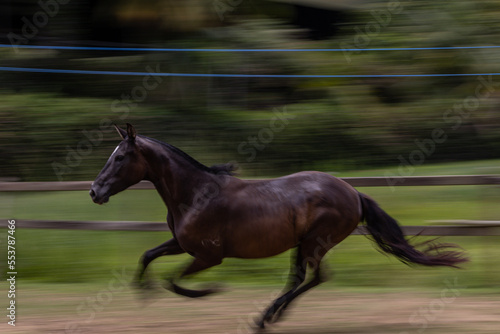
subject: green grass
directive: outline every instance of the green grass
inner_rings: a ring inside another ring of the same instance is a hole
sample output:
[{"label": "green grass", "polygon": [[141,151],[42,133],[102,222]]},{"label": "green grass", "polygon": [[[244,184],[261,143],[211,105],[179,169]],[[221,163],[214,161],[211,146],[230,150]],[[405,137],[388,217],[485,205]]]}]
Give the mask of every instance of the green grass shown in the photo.
[{"label": "green grass", "polygon": [[[425,164],[415,167],[414,171],[408,176],[450,175],[479,175],[500,174],[500,160],[479,160],[477,161],[470,161],[435,164]],[[377,169],[353,171],[339,173],[335,173],[336,176],[343,177],[353,177],[386,176],[387,173],[392,176],[398,176],[398,170],[399,166],[389,168]]]},{"label": "green grass", "polygon": [[[171,235],[166,232],[127,232],[17,229],[17,262],[19,279],[32,282],[85,283],[108,281],[114,270],[124,270],[131,276],[142,253],[168,239]],[[470,289],[483,289],[489,292],[500,292],[498,281],[500,270],[498,260],[500,256],[499,237],[443,237],[442,241],[458,243],[466,250],[472,261],[463,269],[407,267],[392,257],[388,257],[379,253],[372,242],[363,236],[351,236],[339,245],[330,253],[325,262],[333,271],[333,278],[325,286],[353,289],[418,288],[441,287],[444,281],[457,277],[462,285]],[[21,219],[88,220],[124,220],[165,221],[166,208],[155,191],[126,191],[113,197],[109,203],[103,206],[94,205],[85,191],[69,192],[1,193],[2,216]],[[398,187],[393,191],[386,187],[358,189],[373,196],[389,214],[405,225],[423,225],[427,220],[444,219],[498,219],[500,212],[498,204],[498,188],[491,186],[439,186],[435,187]],[[272,258],[256,260],[226,259],[222,265],[211,269],[191,279],[192,283],[219,281],[229,284],[282,286],[286,280],[290,261],[288,252]],[[417,169],[415,175],[427,175],[495,173],[499,161],[481,161],[474,163],[448,164],[436,166],[427,166]],[[157,280],[179,270],[188,263],[190,257],[186,255],[159,258],[152,265],[152,274]],[[384,175],[384,170],[344,173],[338,176]]]}]

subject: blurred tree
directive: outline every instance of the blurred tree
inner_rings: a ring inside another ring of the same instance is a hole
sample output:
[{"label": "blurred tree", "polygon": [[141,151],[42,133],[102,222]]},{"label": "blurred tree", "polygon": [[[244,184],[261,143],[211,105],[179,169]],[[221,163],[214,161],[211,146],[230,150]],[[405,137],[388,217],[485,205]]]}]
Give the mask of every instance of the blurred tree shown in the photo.
[{"label": "blurred tree", "polygon": [[[425,160],[431,162],[499,157],[500,136],[497,130],[500,80],[494,77],[329,79],[237,78],[191,78],[163,77],[153,89],[145,90],[144,77],[48,74],[0,72],[0,177],[15,177],[24,180],[58,180],[53,162],[66,166],[63,180],[93,178],[117,140],[112,132],[102,131],[102,142],[91,147],[91,152],[71,160],[72,152],[88,139],[84,133],[100,129],[100,121],[108,118],[117,123],[133,122],[143,134],[175,144],[206,164],[234,160],[241,163],[244,175],[277,174],[305,169],[335,170],[399,164],[398,156],[406,157],[418,147],[417,142],[430,138],[433,129],[444,129],[447,137]],[[371,1],[366,9],[350,10],[350,24],[332,24],[333,16],[317,16],[317,26],[336,30],[336,35],[322,40],[304,38],[311,27],[300,28],[289,23],[295,12],[286,4],[242,2],[221,20],[210,1],[155,1],[81,0],[59,5],[58,10],[33,36],[19,43],[66,45],[147,45],[165,47],[211,48],[337,48],[348,45],[355,49],[348,52],[284,52],[262,53],[69,51],[0,49],[0,66],[60,68],[99,70],[204,73],[279,74],[389,74],[498,72],[498,50],[446,50],[362,52],[355,48],[495,45],[500,37],[498,21],[500,4],[488,1],[441,3],[420,1],[401,4],[401,12],[388,12],[388,3]],[[9,43],[8,33],[22,35],[23,26],[43,10],[39,2],[26,0],[2,2],[0,26],[3,43]],[[275,109],[285,107],[294,117],[283,131],[278,131],[252,161],[238,150],[238,145],[268,128]]]}]

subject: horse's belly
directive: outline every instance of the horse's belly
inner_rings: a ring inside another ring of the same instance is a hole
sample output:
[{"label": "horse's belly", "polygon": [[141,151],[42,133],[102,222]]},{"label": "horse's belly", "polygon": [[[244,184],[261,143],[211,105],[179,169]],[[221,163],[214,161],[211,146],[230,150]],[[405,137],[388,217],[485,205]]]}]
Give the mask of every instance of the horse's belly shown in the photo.
[{"label": "horse's belly", "polygon": [[263,258],[273,256],[284,252],[296,246],[298,241],[294,229],[284,224],[280,226],[272,226],[275,224],[270,224],[265,227],[257,226],[253,226],[253,228],[244,228],[228,236],[229,243],[225,249],[226,257],[251,258]]}]

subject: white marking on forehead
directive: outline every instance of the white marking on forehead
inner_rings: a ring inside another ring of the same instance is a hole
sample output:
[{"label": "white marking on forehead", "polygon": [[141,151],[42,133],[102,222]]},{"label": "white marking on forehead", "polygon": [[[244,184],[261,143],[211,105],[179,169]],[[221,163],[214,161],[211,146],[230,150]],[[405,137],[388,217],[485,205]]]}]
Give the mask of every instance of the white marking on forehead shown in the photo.
[{"label": "white marking on forehead", "polygon": [[111,161],[112,157],[114,156],[117,151],[119,147],[119,144],[114,150],[108,159],[108,161]]},{"label": "white marking on forehead", "polygon": [[111,155],[112,156],[115,154],[119,147],[119,144],[115,149]]}]

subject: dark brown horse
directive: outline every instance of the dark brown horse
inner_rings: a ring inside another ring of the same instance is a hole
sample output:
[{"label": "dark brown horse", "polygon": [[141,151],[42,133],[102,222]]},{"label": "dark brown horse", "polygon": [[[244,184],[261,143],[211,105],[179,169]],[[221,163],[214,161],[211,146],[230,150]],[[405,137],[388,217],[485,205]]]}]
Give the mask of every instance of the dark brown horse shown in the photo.
[{"label": "dark brown horse", "polygon": [[[333,247],[349,236],[361,221],[365,221],[368,230],[383,251],[394,255],[407,264],[412,263],[430,266],[456,266],[467,259],[459,252],[445,249],[451,245],[428,243],[425,251],[419,251],[408,243],[396,221],[387,214],[369,197],[358,192],[347,183],[326,173],[316,172],[302,172],[275,179],[247,181],[231,176],[232,165],[206,167],[175,147],[147,137],[137,135],[134,127],[127,123],[127,131],[116,127],[122,139],[93,183],[90,192],[93,202],[100,204],[106,203],[111,196],[126,189],[142,180],[148,180],[153,183],[168,209],[167,220],[173,238],[158,246],[145,252],[141,260],[135,283],[140,286],[145,284],[145,271],[149,263],[160,256],[185,253],[190,254],[195,260],[176,278],[180,278],[220,264],[225,257],[248,258],[261,258],[273,256],[296,247],[295,263],[292,267],[288,291],[274,301],[264,313],[258,324],[262,329],[266,323],[277,320],[293,299],[322,282],[320,263],[325,254]],[[178,286],[173,279],[169,279],[166,287],[178,294],[190,297],[200,297],[215,292],[215,289],[191,290]],[[314,276],[309,282],[304,283],[308,266],[313,270]]]}]

